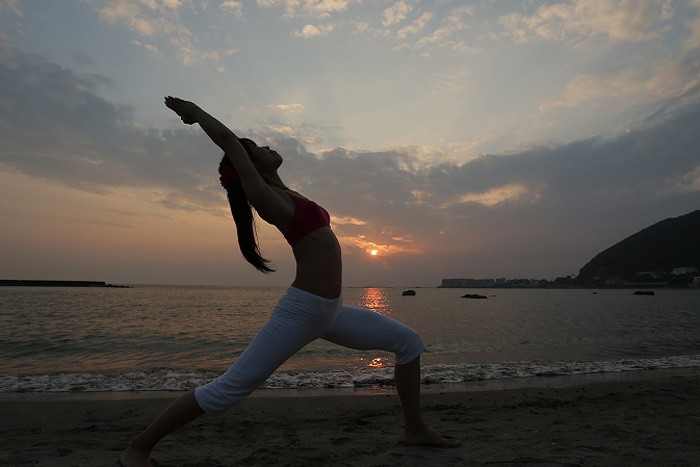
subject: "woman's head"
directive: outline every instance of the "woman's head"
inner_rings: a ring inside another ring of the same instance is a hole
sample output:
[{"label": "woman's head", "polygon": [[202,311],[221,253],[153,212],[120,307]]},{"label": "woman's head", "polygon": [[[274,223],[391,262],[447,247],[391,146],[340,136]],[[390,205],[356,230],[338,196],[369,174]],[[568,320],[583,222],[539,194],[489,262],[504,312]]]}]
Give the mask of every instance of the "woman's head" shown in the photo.
[{"label": "woman's head", "polygon": [[238,138],[240,144],[241,144],[248,154],[250,156],[258,146],[257,145],[253,140],[246,138]]},{"label": "woman's head", "polygon": [[246,138],[239,138],[239,141],[246,151],[252,162],[263,179],[267,180],[277,176],[277,171],[283,162],[282,158],[276,151],[272,150],[267,146],[261,147],[251,140]]},{"label": "woman's head", "polygon": [[[249,158],[260,175],[267,183],[275,185],[279,183],[279,177],[276,170],[281,166],[283,161],[282,157],[275,151],[266,146],[260,147],[252,140],[245,138],[240,138],[239,141],[245,150]],[[228,185],[239,181],[238,173],[230,161],[223,161],[220,166],[221,182],[223,187],[227,188]]]}]

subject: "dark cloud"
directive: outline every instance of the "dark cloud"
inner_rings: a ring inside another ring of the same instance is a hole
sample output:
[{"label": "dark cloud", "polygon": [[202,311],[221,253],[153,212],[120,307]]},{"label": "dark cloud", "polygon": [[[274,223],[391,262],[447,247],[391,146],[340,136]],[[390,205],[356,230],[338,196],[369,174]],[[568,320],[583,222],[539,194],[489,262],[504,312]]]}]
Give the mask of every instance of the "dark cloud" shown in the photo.
[{"label": "dark cloud", "polygon": [[[204,169],[211,161],[212,145],[201,133],[188,128],[173,130],[144,129],[134,120],[133,111],[129,106],[111,103],[98,95],[108,79],[93,74],[80,75],[45,60],[40,56],[23,53],[4,42],[0,47],[3,59],[0,63],[0,133],[3,143],[0,155],[0,162],[10,169],[88,191],[103,192],[125,187],[155,189],[164,192],[163,201],[173,206],[208,209],[217,198],[214,189],[216,179]],[[161,101],[161,97],[154,90],[154,100]]]},{"label": "dark cloud", "polygon": [[340,148],[327,152],[310,163],[291,165],[292,179],[303,178],[311,195],[328,201],[336,214],[364,219],[368,224],[361,229],[370,237],[388,242],[391,236],[399,235],[412,238],[419,245],[433,244],[426,253],[436,263],[461,265],[462,274],[484,274],[485,269],[496,275],[515,270],[528,274],[570,274],[602,249],[659,220],[691,211],[700,205],[700,104],[688,102],[612,139],[592,138],[558,146],[533,148],[511,155],[486,155],[465,163],[447,162],[424,162],[401,153],[354,153]]},{"label": "dark cloud", "polygon": [[[287,158],[281,174],[296,188],[326,205],[336,216],[363,220],[367,225],[336,225],[341,236],[365,235],[371,241],[411,245],[422,252],[393,259],[405,275],[411,273],[404,263],[420,260],[438,275],[507,275],[509,271],[547,275],[574,272],[601,249],[657,221],[697,209],[700,204],[700,104],[694,99],[697,93],[690,92],[661,109],[642,125],[612,139],[592,138],[558,146],[536,147],[510,155],[488,155],[463,163],[426,159],[399,151],[355,152],[341,148],[312,155],[299,140],[279,135],[246,135],[277,148]],[[88,191],[111,191],[129,187],[159,191],[159,202],[172,208],[218,212],[224,207],[216,173],[219,152],[198,128],[148,129],[140,127],[130,107],[106,101],[99,93],[108,79],[92,75],[81,75],[1,43],[0,80],[0,163],[7,169]],[[154,100],[161,101],[160,89],[154,89]]]}]

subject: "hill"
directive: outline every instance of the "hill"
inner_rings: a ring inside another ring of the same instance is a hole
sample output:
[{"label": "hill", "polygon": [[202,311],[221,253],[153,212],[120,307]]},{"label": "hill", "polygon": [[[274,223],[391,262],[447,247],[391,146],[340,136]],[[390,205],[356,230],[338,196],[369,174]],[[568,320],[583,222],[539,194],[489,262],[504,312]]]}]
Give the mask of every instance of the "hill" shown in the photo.
[{"label": "hill", "polygon": [[[636,233],[598,254],[580,269],[577,282],[587,283],[604,281],[612,277],[617,277],[629,281],[639,281],[641,272],[655,272],[664,273],[666,278],[671,277],[670,273],[674,268],[689,267],[700,268],[700,209],[682,216],[666,219]],[[660,278],[656,275],[646,274],[647,278]]]}]

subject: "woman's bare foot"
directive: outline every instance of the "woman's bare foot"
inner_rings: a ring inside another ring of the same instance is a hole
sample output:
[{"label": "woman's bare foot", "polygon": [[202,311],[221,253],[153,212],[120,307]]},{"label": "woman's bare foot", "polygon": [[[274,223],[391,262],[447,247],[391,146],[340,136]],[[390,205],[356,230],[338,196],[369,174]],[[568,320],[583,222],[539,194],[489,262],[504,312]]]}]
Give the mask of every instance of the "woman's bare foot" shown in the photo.
[{"label": "woman's bare foot", "polygon": [[426,427],[418,431],[406,434],[402,444],[409,446],[414,445],[421,445],[439,447],[457,447],[462,445],[462,442],[456,439],[446,438],[441,435]]},{"label": "woman's bare foot", "polygon": [[133,448],[129,447],[124,451],[120,454],[118,463],[120,467],[154,467],[150,460],[150,454],[145,454]]}]

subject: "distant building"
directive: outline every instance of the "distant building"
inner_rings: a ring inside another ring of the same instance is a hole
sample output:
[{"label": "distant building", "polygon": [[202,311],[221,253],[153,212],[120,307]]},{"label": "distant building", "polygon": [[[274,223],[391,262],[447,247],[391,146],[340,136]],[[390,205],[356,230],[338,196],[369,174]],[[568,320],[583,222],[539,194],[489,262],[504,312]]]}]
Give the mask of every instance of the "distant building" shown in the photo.
[{"label": "distant building", "polygon": [[641,280],[651,280],[655,281],[662,280],[666,277],[666,273],[663,271],[646,271],[642,272],[637,272],[636,277]]},{"label": "distant building", "polygon": [[625,282],[623,278],[619,276],[612,276],[605,279],[604,284],[604,285],[609,286],[620,286],[625,284]]},{"label": "distant building", "polygon": [[697,267],[679,267],[672,269],[671,274],[676,276],[698,274],[698,271],[699,272]]},{"label": "distant building", "polygon": [[496,279],[483,279],[461,278],[450,278],[446,279],[442,279],[441,288],[484,288],[493,287],[496,283]]}]

